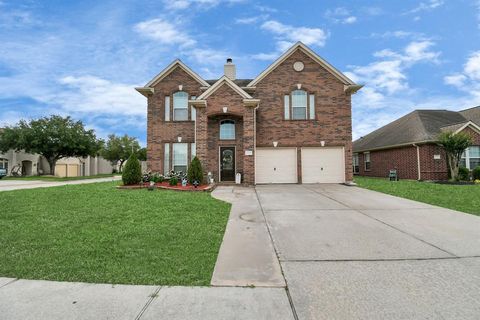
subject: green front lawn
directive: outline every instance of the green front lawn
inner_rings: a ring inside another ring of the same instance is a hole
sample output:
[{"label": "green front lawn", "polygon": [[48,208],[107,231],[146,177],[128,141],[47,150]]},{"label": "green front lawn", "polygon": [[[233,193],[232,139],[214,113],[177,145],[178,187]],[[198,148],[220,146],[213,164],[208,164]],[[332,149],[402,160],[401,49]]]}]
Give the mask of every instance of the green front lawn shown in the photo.
[{"label": "green front lawn", "polygon": [[112,177],[115,175],[113,174],[100,174],[96,175],[89,176],[69,177],[62,177],[64,178],[53,176],[48,175],[44,176],[26,176],[16,177],[12,176],[4,177],[3,180],[31,180],[52,181],[66,181],[77,180],[92,179],[99,178]]},{"label": "green front lawn", "polygon": [[231,206],[213,198],[207,193],[198,192],[194,193],[162,190],[117,190],[115,182],[0,192],[0,276],[33,279],[106,283],[174,285],[209,285]]},{"label": "green front lawn", "polygon": [[421,182],[410,180],[402,180],[395,182],[391,182],[383,178],[355,177],[355,182],[361,187],[401,197],[426,203],[464,212],[476,215],[480,215],[480,185],[449,185],[426,182]]}]

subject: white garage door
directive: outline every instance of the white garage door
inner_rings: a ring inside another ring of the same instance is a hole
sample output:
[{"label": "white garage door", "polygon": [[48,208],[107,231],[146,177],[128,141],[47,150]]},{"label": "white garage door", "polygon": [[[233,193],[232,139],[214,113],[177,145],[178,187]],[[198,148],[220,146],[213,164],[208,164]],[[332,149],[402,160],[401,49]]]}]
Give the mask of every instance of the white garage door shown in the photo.
[{"label": "white garage door", "polygon": [[256,148],[256,184],[275,183],[297,183],[297,152],[296,148]]},{"label": "white garage door", "polygon": [[341,183],[345,182],[345,177],[344,154],[343,148],[328,148],[301,148],[302,180],[303,183]]}]

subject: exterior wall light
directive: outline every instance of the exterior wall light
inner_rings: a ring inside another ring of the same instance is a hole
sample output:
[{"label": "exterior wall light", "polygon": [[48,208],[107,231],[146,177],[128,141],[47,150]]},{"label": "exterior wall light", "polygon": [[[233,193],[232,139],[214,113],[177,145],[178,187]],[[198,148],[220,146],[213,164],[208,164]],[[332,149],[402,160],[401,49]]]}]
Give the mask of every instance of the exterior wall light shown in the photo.
[{"label": "exterior wall light", "polygon": [[276,147],[278,146],[278,141],[273,141],[273,146]]},{"label": "exterior wall light", "polygon": [[223,113],[227,113],[228,109],[228,107],[224,106],[226,107],[221,108],[223,109]]},{"label": "exterior wall light", "polygon": [[179,135],[177,139],[179,143],[182,141],[182,137],[180,136]]},{"label": "exterior wall light", "polygon": [[300,90],[302,86],[299,82],[297,85],[297,89],[299,89]]},{"label": "exterior wall light", "polygon": [[179,85],[178,89],[179,87],[179,91],[182,91],[183,89],[183,85]]}]

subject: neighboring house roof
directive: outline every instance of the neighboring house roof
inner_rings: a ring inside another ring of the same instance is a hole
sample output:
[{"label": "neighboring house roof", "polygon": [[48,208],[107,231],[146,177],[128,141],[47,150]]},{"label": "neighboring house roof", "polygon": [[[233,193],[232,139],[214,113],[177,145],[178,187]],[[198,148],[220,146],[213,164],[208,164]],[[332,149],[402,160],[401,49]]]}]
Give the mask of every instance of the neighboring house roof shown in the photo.
[{"label": "neighboring house roof", "polygon": [[[453,131],[455,132],[463,130],[466,126],[471,126],[475,129],[480,129],[478,124],[463,115],[466,110],[460,112],[444,110],[416,110],[382,127],[359,139],[353,142],[353,146],[354,152],[358,152],[379,149],[383,149],[416,143],[435,142],[441,132],[448,131]],[[480,116],[480,108],[477,108],[476,112],[469,112],[475,116]]]},{"label": "neighboring house roof", "polygon": [[[254,86],[271,72],[279,65],[294,53],[298,50],[300,50],[319,64],[323,67],[333,75],[339,80],[347,87],[351,87],[353,86],[358,87],[355,91],[362,87],[357,85],[354,82],[338,70],[317,54],[301,42],[298,42],[289,49],[276,60],[266,69],[248,84],[249,88]],[[347,88],[344,89],[347,90]]]},{"label": "neighboring house roof", "polygon": [[480,125],[480,106],[476,106],[478,107],[475,107],[459,111],[467,120],[471,120],[472,121],[478,125]]}]

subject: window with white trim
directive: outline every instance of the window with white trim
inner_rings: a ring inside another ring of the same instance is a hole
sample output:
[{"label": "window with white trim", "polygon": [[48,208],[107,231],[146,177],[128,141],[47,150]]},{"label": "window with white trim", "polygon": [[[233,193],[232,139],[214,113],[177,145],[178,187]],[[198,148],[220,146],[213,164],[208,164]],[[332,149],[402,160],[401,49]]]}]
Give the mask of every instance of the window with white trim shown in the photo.
[{"label": "window with white trim", "polygon": [[292,119],[297,120],[303,120],[307,119],[307,92],[303,90],[295,90],[291,92],[292,108]]},{"label": "window with white trim", "polygon": [[165,96],[165,121],[170,121],[170,96]]},{"label": "window with white trim", "polygon": [[353,156],[353,172],[354,174],[358,174],[359,172],[359,157],[357,153],[356,152]]},{"label": "window with white trim", "polygon": [[220,140],[234,140],[235,138],[235,122],[232,120],[223,120],[221,121],[220,122]]},{"label": "window with white trim", "polygon": [[8,175],[8,159],[2,158],[0,158],[0,169],[5,169]]},{"label": "window with white trim", "polygon": [[184,121],[188,120],[188,93],[187,93],[183,91],[180,91],[173,94],[173,120],[176,121]]},{"label": "window with white trim", "polygon": [[187,171],[188,153],[188,144],[186,143],[173,143],[173,171],[177,172],[181,171],[185,173]]},{"label": "window with white trim", "polygon": [[460,161],[460,166],[468,168],[470,170],[472,170],[478,166],[480,166],[480,146],[471,146],[465,150]]},{"label": "window with white trim", "polygon": [[370,153],[369,152],[365,152],[367,153],[364,153],[364,157],[365,171],[370,171],[371,167]]},{"label": "window with white trim", "polygon": [[169,143],[165,143],[164,146],[164,173],[165,175],[169,174],[170,170],[170,145]]}]

